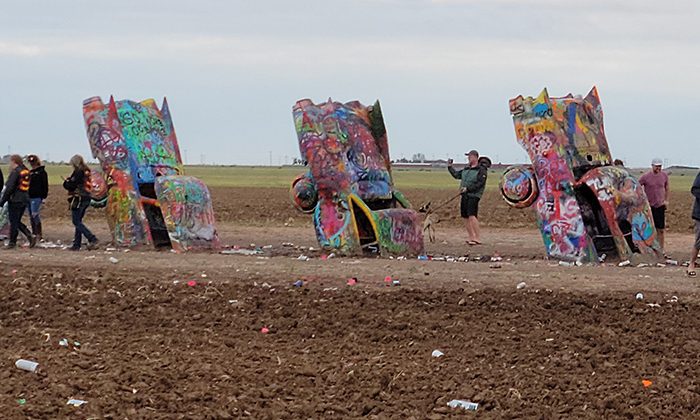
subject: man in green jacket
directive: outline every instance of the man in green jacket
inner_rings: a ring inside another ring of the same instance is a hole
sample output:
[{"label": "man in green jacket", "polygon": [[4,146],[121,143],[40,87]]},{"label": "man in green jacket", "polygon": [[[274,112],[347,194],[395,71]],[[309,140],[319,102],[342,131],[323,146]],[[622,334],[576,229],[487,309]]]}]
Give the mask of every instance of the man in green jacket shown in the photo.
[{"label": "man in green jacket", "polygon": [[461,217],[465,218],[468,236],[468,245],[481,245],[479,222],[478,221],[478,210],[479,202],[485,189],[488,172],[488,166],[479,164],[479,154],[476,150],[472,150],[465,155],[468,157],[468,166],[461,170],[455,170],[453,166],[453,159],[448,159],[448,170],[453,177],[460,180],[461,204]]}]

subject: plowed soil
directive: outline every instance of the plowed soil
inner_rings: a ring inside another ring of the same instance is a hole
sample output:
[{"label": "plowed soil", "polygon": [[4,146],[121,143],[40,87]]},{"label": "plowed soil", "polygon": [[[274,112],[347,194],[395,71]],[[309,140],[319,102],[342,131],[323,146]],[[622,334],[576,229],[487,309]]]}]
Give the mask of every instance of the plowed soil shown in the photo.
[{"label": "plowed soil", "polygon": [[[308,220],[290,208],[285,190],[213,189],[222,240],[229,245],[265,247],[262,254],[252,256],[193,253],[182,255],[148,249],[70,252],[57,249],[0,251],[0,418],[65,418],[162,419],[233,418],[363,418],[431,419],[452,418],[700,418],[700,290],[697,280],[685,277],[683,267],[564,267],[542,259],[542,244],[527,212],[508,209],[490,195],[485,201],[486,246],[467,248],[458,219],[447,219],[438,226],[438,242],[428,245],[429,254],[471,257],[472,262],[334,258],[321,260]],[[50,240],[68,241],[71,234],[60,199],[49,203],[45,229]],[[669,234],[669,253],[681,261],[692,243],[691,235]],[[102,240],[109,236],[100,211],[92,210],[88,222]],[[454,398],[479,403],[478,412],[468,413],[446,406]],[[408,192],[413,202],[440,201],[445,192]],[[19,357],[40,362],[37,374],[21,371],[13,365]],[[509,225],[496,227],[498,214],[511,214]],[[72,397],[88,402],[79,409],[65,404]],[[400,286],[385,286],[386,275],[400,280]],[[348,277],[358,277],[358,285],[347,286]],[[445,354],[438,359],[430,356],[437,348]],[[296,258],[301,254],[313,257],[308,262]],[[503,261],[489,261],[497,253]]]}]

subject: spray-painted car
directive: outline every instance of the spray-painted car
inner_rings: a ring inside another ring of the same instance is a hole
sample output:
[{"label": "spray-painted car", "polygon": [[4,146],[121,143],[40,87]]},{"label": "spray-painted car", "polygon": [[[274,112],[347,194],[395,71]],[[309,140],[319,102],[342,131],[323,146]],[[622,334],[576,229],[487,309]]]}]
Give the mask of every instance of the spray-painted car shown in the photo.
[{"label": "spray-painted car", "polygon": [[647,256],[651,259],[659,257],[659,247],[649,204],[643,189],[638,182],[626,169],[612,165],[612,158],[604,131],[603,114],[597,90],[595,86],[586,97],[569,95],[561,98],[550,98],[546,89],[536,98],[519,96],[509,101],[518,143],[527,151],[533,165],[512,167],[503,174],[500,187],[504,199],[513,207],[524,208],[534,204],[547,255],[557,259],[580,262],[597,262],[604,254],[626,260],[635,257]]},{"label": "spray-painted car", "polygon": [[402,194],[394,188],[393,183],[386,131],[379,102],[369,107],[355,101],[344,104],[331,101],[317,105],[307,99],[296,102],[293,113],[302,158],[309,166],[308,172],[293,181],[291,193],[293,202],[298,209],[307,213],[312,213],[318,241],[322,248],[348,255],[388,254],[415,255],[423,253],[423,236],[418,214]]},{"label": "spray-painted car", "polygon": [[[151,244],[157,247],[171,247],[179,252],[194,248],[215,248],[220,246],[214,223],[214,215],[209,191],[205,184],[193,177],[185,177],[179,148],[166,99],[160,110],[153,99],[137,102],[126,100],[115,102],[112,97],[106,106],[98,96],[83,101],[83,112],[89,141],[93,156],[99,160],[103,174],[103,181],[94,176],[93,184],[104,184],[101,188],[106,191],[106,209],[108,221],[115,243],[124,246]],[[93,197],[93,202],[99,202],[99,197]]]}]

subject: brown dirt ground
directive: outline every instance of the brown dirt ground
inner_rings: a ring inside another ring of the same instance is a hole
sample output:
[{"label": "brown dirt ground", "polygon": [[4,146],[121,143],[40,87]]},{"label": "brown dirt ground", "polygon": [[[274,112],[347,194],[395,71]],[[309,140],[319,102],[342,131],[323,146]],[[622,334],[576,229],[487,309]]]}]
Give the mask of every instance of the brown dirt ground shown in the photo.
[{"label": "brown dirt ground", "polygon": [[[620,268],[612,264],[598,267],[563,267],[541,259],[542,242],[523,211],[516,213],[525,229],[488,228],[485,235],[486,246],[467,249],[462,231],[449,221],[439,226],[437,243],[427,245],[431,254],[504,256],[500,264],[377,259],[317,258],[318,252],[301,249],[316,245],[308,220],[288,208],[284,190],[214,189],[222,239],[227,245],[273,245],[260,256],[219,255],[206,253],[175,254],[150,250],[78,252],[44,249],[0,252],[0,349],[0,410],[5,418],[361,418],[435,419],[466,416],[446,406],[450,399],[468,399],[481,404],[475,416],[487,418],[700,418],[700,320],[700,288],[697,280],[685,278],[682,267],[654,268]],[[49,239],[68,241],[71,232],[65,218],[53,218],[45,223]],[[672,233],[668,240],[669,251],[680,260],[693,241],[688,233]],[[32,374],[17,370],[13,364],[20,357],[39,361],[40,373]],[[93,209],[89,222],[101,238],[108,237],[104,219]],[[414,201],[440,196],[440,192],[408,193]],[[65,405],[69,397],[89,401],[81,409]],[[81,342],[80,348],[58,346],[61,337]],[[401,280],[401,287],[384,287],[386,274]],[[64,203],[50,203],[48,214],[58,216]],[[347,277],[357,276],[358,286],[345,286]],[[259,202],[261,194],[271,197],[265,210]],[[434,348],[446,353],[441,359],[430,358]],[[306,262],[295,258],[302,253],[316,257]],[[291,286],[298,278],[305,280],[302,288]],[[645,300],[635,301],[635,293],[642,291]],[[528,285],[520,291],[515,287],[522,280]],[[282,242],[294,242],[296,247],[283,247]],[[646,389],[641,379],[653,381]]]}]

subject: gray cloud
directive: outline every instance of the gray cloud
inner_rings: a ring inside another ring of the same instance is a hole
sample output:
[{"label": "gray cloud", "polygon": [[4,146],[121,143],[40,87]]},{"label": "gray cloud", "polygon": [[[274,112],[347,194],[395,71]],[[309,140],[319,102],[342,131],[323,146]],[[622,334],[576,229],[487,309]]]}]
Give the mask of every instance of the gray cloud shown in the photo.
[{"label": "gray cloud", "polygon": [[[498,0],[230,1],[123,1],[118,4],[98,4],[91,1],[40,1],[12,3],[0,17],[0,65],[3,69],[0,120],[4,139],[14,147],[62,157],[87,149],[79,103],[86,96],[111,94],[136,99],[168,95],[183,149],[189,149],[192,162],[204,153],[211,162],[267,163],[267,149],[280,157],[297,155],[290,108],[300,98],[374,101],[383,99],[394,157],[422,152],[430,156],[456,155],[471,144],[505,161],[525,158],[514,139],[506,100],[518,94],[536,95],[545,85],[555,95],[586,92],[594,84],[599,86],[606,114],[609,140],[617,154],[639,164],[658,154],[680,163],[700,163],[687,149],[696,136],[687,122],[697,111],[694,99],[700,86],[696,75],[700,69],[698,7],[695,1],[681,0],[673,2],[596,0],[575,3],[550,0]],[[663,151],[655,150],[660,136],[665,138]],[[37,130],[32,121],[41,121],[45,130]]]}]

